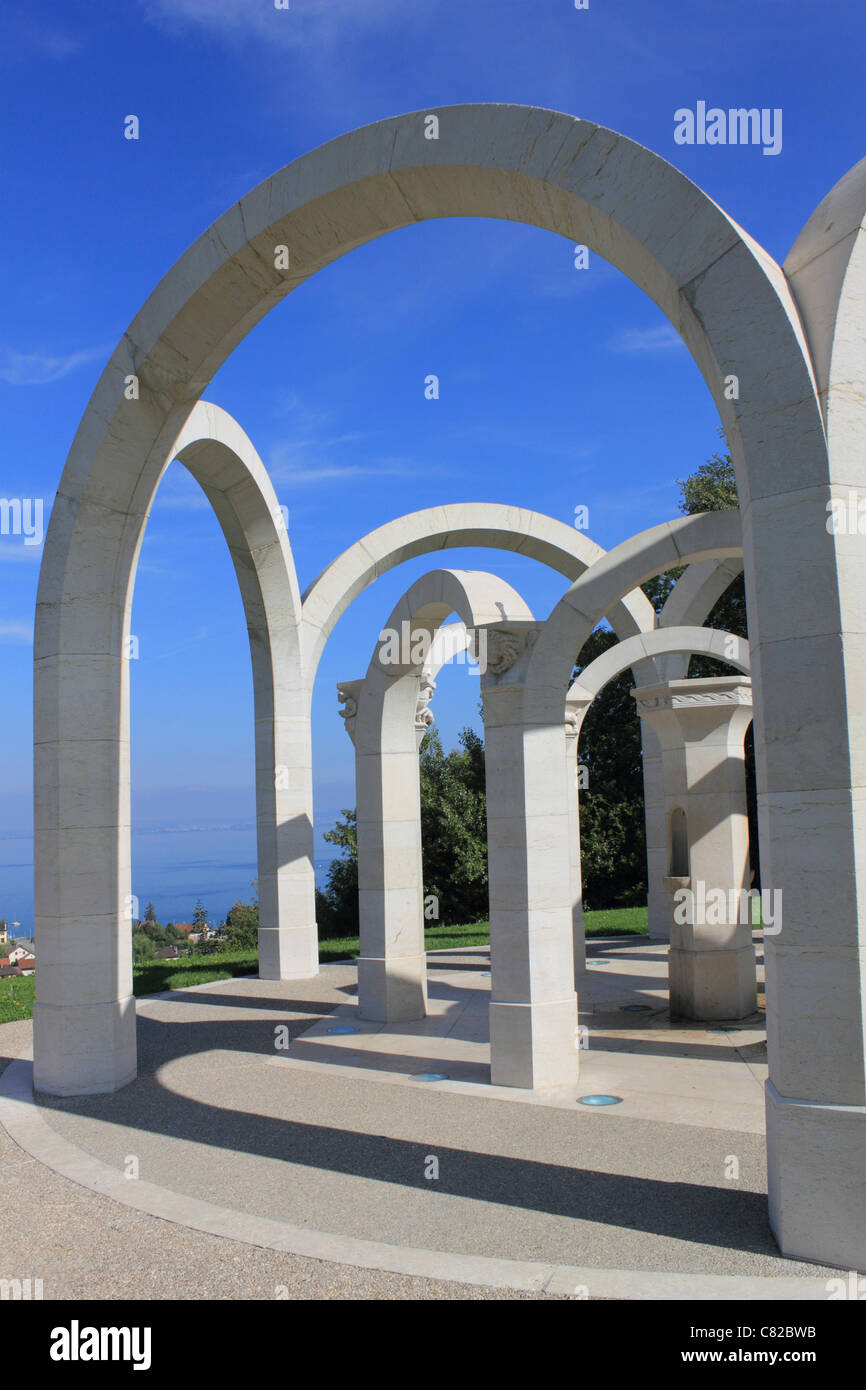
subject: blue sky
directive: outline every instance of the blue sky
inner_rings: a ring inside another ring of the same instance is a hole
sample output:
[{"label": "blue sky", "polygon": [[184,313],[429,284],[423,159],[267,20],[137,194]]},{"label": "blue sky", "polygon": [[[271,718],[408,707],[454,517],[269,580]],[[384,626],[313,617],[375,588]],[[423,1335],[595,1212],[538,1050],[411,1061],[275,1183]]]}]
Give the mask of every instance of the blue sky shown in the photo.
[{"label": "blue sky", "polygon": [[[674,162],[781,261],[808,215],[834,182],[866,152],[862,72],[866,11],[849,0],[595,0],[582,12],[569,0],[293,0],[287,12],[267,0],[126,0],[117,4],[9,2],[0,23],[4,195],[0,391],[4,439],[0,497],[44,497],[47,517],[70,441],[106,358],[152,288],[201,231],[262,178],[319,143],[378,118],[465,101],[514,101],[572,112],[621,131]],[[590,507],[590,534],[606,547],[677,512],[677,482],[717,448],[717,413],[697,370],[652,302],[597,256],[578,272],[569,242],[509,223],[451,220],[406,229],[357,250],[304,285],[251,332],[206,393],[238,417],[270,469],[289,524],[301,586],[362,533],[403,512],[449,500],[492,500],[530,506],[570,523],[578,503]],[[141,827],[237,822],[252,846],[253,780],[250,671],[241,606],[224,542],[202,496],[180,466],[173,464],[159,493],[143,549],[132,618],[141,653],[132,673],[134,819]],[[25,920],[29,907],[31,635],[40,548],[0,535],[0,717],[6,734],[0,791],[1,862],[23,866],[0,879],[0,914]],[[317,819],[324,826],[353,801],[351,748],[337,713],[335,682],[364,674],[375,637],[401,592],[434,563],[427,557],[392,571],[358,599],[334,631],[320,669],[315,708]],[[698,103],[783,109],[781,154],[765,158],[758,147],[676,146],[673,112]],[[562,580],[510,554],[452,551],[444,564],[500,571],[543,617],[562,591]],[[443,674],[434,708],[446,746],[477,716],[478,683],[461,667]],[[136,892],[159,901],[159,863],[152,860]],[[124,116],[139,116],[141,139],[123,139]],[[441,377],[440,400],[423,398],[427,373]]]}]

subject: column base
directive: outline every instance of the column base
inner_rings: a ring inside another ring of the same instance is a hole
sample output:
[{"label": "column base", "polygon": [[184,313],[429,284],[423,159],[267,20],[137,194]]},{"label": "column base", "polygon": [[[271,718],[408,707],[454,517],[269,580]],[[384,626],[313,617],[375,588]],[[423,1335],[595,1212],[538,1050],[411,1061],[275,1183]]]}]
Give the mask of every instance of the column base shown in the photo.
[{"label": "column base", "polygon": [[704,1021],[746,1018],[757,1011],[756,962],[754,948],[751,943],[743,948],[718,950],[690,950],[672,945],[668,951],[670,1017]]},{"label": "column base", "polygon": [[314,923],[309,926],[298,928],[258,928],[259,977],[265,980],[291,980],[314,978],[319,972],[317,927]]},{"label": "column base", "polygon": [[372,957],[360,957],[357,962],[359,1015],[364,1019],[385,1022],[405,1022],[423,1020],[427,1015],[427,968],[426,955],[422,953],[414,956],[394,958]]},{"label": "column base", "polygon": [[96,1094],[117,1091],[135,1079],[137,1074],[136,1025],[135,998],[129,996],[121,1000],[82,1006],[64,1006],[35,1003],[34,1012],[34,1090],[60,1096]]},{"label": "column base", "polygon": [[579,1069],[577,995],[573,994],[562,1001],[537,1004],[491,1002],[490,1011],[491,1084],[533,1090],[576,1083]]},{"label": "column base", "polygon": [[795,1100],[780,1096],[770,1080],[765,1083],[770,1225],[783,1254],[794,1258],[836,1266],[849,1271],[866,1272],[866,1107],[845,1106]]}]

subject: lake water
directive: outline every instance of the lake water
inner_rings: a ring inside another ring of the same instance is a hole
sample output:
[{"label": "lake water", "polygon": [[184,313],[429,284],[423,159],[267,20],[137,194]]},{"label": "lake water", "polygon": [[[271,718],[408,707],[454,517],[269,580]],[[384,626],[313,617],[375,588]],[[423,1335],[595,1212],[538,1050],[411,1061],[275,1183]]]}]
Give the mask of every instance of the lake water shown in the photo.
[{"label": "lake water", "polygon": [[[152,900],[159,921],[191,921],[197,898],[202,900],[214,925],[238,899],[250,902],[256,891],[253,884],[257,872],[255,827],[251,822],[218,826],[167,827],[135,830],[132,837],[132,891],[139,899],[141,914]],[[19,836],[7,833],[0,836],[0,917],[21,923],[19,936],[33,934],[33,836]],[[330,860],[324,857],[315,861],[317,884],[322,887]]]}]

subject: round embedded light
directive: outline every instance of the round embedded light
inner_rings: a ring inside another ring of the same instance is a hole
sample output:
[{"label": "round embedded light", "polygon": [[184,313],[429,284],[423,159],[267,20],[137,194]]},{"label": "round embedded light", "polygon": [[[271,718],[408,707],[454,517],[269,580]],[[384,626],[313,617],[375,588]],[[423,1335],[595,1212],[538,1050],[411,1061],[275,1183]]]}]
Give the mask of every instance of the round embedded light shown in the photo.
[{"label": "round embedded light", "polygon": [[650,1012],[652,1007],[644,1004],[630,1004],[632,1005],[625,1006],[623,1011],[634,1012]]},{"label": "round embedded light", "polygon": [[411,1079],[422,1082],[434,1082],[443,1081],[449,1079],[447,1074],[432,1072],[421,1072],[423,1073],[413,1074]]},{"label": "round embedded light", "polygon": [[341,1025],[328,1028],[327,1031],[330,1034],[342,1035],[355,1034],[360,1031],[357,1027],[350,1025]]},{"label": "round embedded light", "polygon": [[596,1107],[600,1107],[614,1105],[622,1102],[622,1098],[616,1096],[601,1094],[595,1094],[578,1098],[578,1103],[589,1106]]}]

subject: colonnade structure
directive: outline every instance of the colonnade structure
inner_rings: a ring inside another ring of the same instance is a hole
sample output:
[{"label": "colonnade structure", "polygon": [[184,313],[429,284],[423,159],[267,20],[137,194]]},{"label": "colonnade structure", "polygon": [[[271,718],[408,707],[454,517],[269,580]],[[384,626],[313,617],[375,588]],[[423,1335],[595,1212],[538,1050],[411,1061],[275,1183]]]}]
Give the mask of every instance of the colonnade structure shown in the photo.
[{"label": "colonnade structure", "polygon": [[[514,105],[442,107],[434,140],[425,110],[361,128],[292,162],[237,203],[179,259],[128,328],[101,376],[70,449],[48,529],[39,587],[35,637],[36,927],[40,958],[35,1019],[35,1086],[58,1095],[115,1090],[135,1077],[135,1024],[129,955],[128,679],[124,656],[136,563],[154,493],[169,461],[179,456],[199,479],[217,511],[233,554],[247,613],[254,666],[263,975],[296,979],[316,971],[310,811],[309,694],[319,654],[333,624],[364,585],[404,558],[447,546],[497,544],[572,566],[569,588],[544,624],[487,624],[488,642],[507,637],[508,669],[486,671],[484,694],[488,763],[500,784],[494,839],[508,854],[491,853],[491,912],[504,948],[490,1010],[494,1052],[549,1070],[572,1040],[575,1011],[564,704],[575,656],[602,614],[630,637],[656,625],[642,618],[634,587],[670,565],[742,562],[748,603],[763,881],[784,893],[784,928],[766,942],[768,1051],[767,1134],[771,1223],[784,1253],[854,1268],[866,1267],[866,1034],[863,1005],[865,887],[856,870],[866,834],[866,741],[862,730],[866,637],[860,537],[827,525],[828,507],[866,483],[863,296],[866,285],[866,160],[841,179],[806,224],[783,268],[672,165],[623,136],[569,115]],[[679,518],[584,564],[531,517],[512,512],[505,530],[484,507],[437,508],[383,528],[330,566],[301,600],[273,492],[246,435],[202,398],[215,371],[266,312],[322,267],[372,238],[425,219],[459,216],[511,219],[550,230],[603,256],[646,291],[687,344],[717,406],[736,468],[740,516]],[[638,687],[675,675],[634,671]]]},{"label": "colonnade structure", "polygon": [[[439,570],[416,581],[393,609],[363,679],[338,683],[341,713],[355,750],[360,937],[358,996],[362,1018],[392,1023],[423,1018],[428,1008],[418,751],[433,718],[430,703],[439,669],[455,655],[469,650],[479,662],[483,690],[488,661],[495,675],[504,674],[523,634],[538,627],[523,599],[511,586],[489,573]],[[678,1016],[703,1020],[745,1018],[756,1011],[756,975],[750,913],[741,911],[741,896],[750,888],[743,741],[751,716],[750,680],[741,677],[655,683],[634,692],[643,717],[657,722],[663,754],[667,856],[664,882],[671,890],[700,882],[702,899],[723,892],[725,907],[710,920],[673,921],[670,957],[671,1009]],[[568,691],[564,712],[567,770],[564,786],[575,988],[586,967],[581,880],[577,745],[581,724],[592,702],[608,682],[628,669],[675,655],[702,654],[749,672],[748,643],[716,628],[686,627],[659,629],[625,639],[591,662]],[[578,1059],[562,1045],[548,1057],[533,1035],[522,1049],[502,1047],[502,1034],[492,1043],[491,1071],[498,1084],[533,1088],[575,1079]],[[512,846],[498,840],[500,798],[508,787],[504,770],[488,763],[488,851],[491,885],[501,883]],[[513,955],[519,972],[526,943],[518,931],[509,942],[502,912],[491,911],[491,952],[494,998]],[[505,987],[513,1005],[527,985],[527,975]],[[672,828],[677,813],[683,817],[682,851]],[[681,853],[683,864],[676,879],[671,858]],[[459,623],[445,624],[451,612],[459,614]],[[553,980],[562,989],[568,977]]]}]

